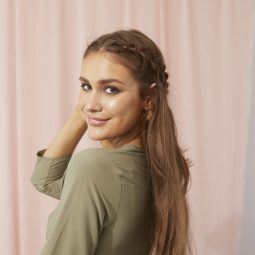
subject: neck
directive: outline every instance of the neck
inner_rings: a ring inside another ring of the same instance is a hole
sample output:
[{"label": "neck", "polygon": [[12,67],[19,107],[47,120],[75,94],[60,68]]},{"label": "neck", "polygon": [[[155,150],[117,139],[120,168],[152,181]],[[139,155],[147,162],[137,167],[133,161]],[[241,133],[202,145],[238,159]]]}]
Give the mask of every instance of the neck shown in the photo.
[{"label": "neck", "polygon": [[143,149],[142,141],[140,137],[139,137],[137,138],[136,138],[128,142],[123,143],[119,144],[113,144],[111,141],[107,140],[101,140],[100,142],[103,148],[110,148],[110,149],[114,148],[118,148],[124,145],[128,144],[132,144],[136,145],[141,148]]}]

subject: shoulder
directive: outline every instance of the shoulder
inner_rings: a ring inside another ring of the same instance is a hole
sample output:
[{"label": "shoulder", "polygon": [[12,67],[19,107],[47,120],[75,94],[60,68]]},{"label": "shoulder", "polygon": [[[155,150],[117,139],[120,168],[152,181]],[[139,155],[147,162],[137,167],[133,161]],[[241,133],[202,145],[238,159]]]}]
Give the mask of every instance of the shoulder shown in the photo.
[{"label": "shoulder", "polygon": [[98,174],[107,172],[108,174],[113,173],[115,173],[117,164],[111,152],[100,148],[87,148],[73,155],[73,156],[70,163],[78,168],[76,169],[82,169],[87,170],[84,172],[91,174],[95,176]]},{"label": "shoulder", "polygon": [[94,186],[99,192],[103,196],[110,202],[113,207],[117,210],[118,204],[120,199],[121,191],[121,178],[122,172],[121,168],[117,165],[110,152],[99,148],[87,148],[73,155],[71,160],[70,160],[65,178],[71,179],[75,186],[80,185],[82,186],[87,185]]}]

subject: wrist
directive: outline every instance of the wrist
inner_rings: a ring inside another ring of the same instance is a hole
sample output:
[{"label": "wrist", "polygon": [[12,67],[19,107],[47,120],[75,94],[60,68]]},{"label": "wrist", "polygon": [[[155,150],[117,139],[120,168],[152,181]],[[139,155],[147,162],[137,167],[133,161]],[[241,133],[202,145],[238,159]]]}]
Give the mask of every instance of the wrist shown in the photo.
[{"label": "wrist", "polygon": [[73,112],[71,117],[72,121],[73,122],[78,123],[76,124],[83,126],[81,127],[87,128],[87,124],[86,122],[84,113],[80,110],[79,109],[75,109]]}]

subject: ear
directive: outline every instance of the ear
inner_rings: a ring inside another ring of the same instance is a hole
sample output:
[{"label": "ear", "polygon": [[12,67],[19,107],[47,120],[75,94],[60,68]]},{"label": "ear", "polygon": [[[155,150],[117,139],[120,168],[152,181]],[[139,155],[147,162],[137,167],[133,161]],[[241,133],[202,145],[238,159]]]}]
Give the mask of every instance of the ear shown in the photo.
[{"label": "ear", "polygon": [[[147,111],[151,109],[152,105],[152,103],[150,97],[151,96],[146,96],[143,102],[144,104],[143,103],[143,108]],[[153,83],[149,86],[149,94],[152,94],[153,93],[155,88],[157,85],[155,82]]]},{"label": "ear", "polygon": [[151,109],[152,102],[151,101],[150,97],[148,96],[144,99],[143,104],[143,108],[147,111]]}]

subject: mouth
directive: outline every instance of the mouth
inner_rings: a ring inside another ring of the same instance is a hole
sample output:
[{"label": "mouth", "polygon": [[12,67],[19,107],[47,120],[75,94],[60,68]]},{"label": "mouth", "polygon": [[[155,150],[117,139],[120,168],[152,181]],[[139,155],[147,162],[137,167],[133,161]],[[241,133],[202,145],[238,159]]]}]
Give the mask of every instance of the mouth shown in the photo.
[{"label": "mouth", "polygon": [[104,119],[92,118],[88,117],[88,123],[92,126],[100,126],[106,124],[109,119]]}]

